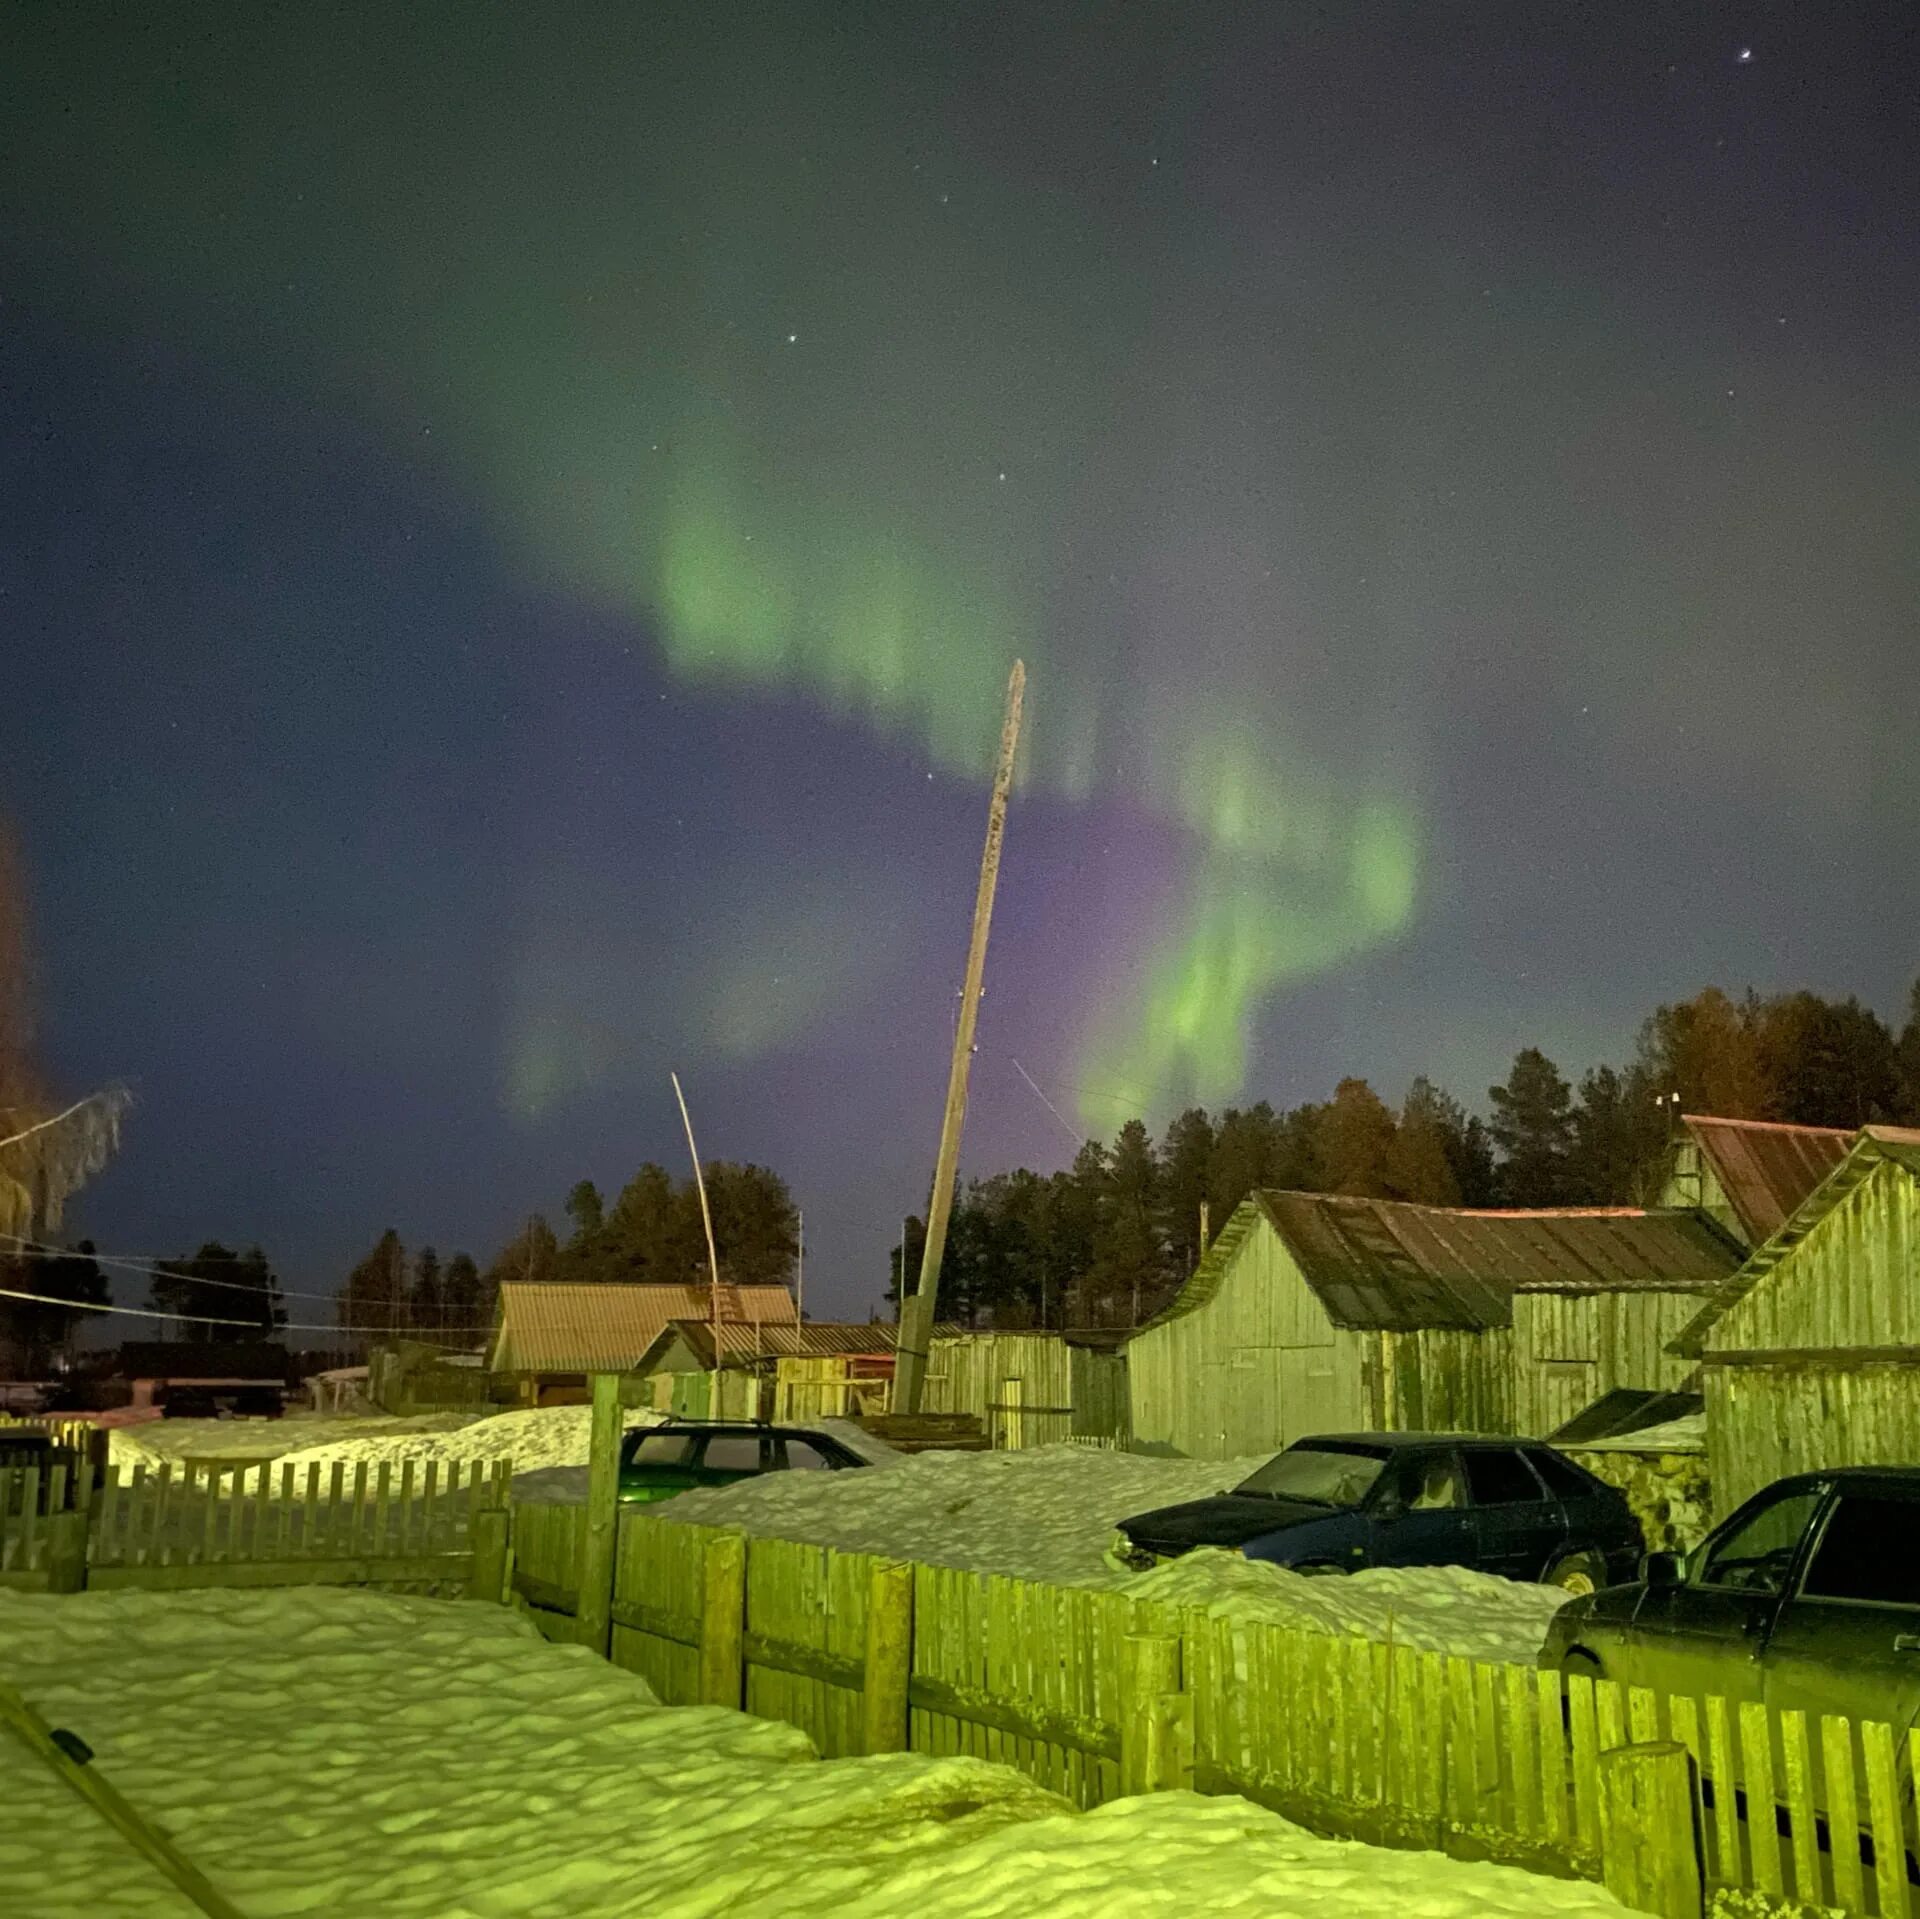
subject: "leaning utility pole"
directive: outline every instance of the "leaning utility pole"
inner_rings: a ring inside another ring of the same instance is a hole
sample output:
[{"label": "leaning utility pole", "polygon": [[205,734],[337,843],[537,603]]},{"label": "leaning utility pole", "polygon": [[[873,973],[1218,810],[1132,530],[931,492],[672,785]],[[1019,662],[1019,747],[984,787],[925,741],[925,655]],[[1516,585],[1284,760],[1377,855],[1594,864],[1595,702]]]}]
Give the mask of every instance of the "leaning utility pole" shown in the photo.
[{"label": "leaning utility pole", "polygon": [[953,1046],[949,1084],[917,1289],[901,1303],[891,1411],[910,1414],[919,1411],[966,1106],[970,1068],[987,943],[1020,724],[1025,675],[1024,664],[1016,659],[1012,669],[977,892],[967,964]]}]

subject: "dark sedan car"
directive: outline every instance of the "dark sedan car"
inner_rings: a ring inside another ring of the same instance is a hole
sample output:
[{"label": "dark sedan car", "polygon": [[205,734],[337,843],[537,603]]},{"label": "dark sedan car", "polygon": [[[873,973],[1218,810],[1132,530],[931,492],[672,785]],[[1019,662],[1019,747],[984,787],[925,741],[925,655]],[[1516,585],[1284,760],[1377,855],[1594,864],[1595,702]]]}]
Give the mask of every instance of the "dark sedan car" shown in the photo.
[{"label": "dark sedan car", "polygon": [[1123,1563],[1142,1568],[1201,1546],[1220,1546],[1305,1573],[1352,1572],[1368,1566],[1461,1565],[1519,1580],[1546,1581],[1580,1595],[1631,1574],[1641,1550],[1640,1532],[1621,1494],[1539,1441],[1440,1434],[1378,1433],[1303,1437],[1228,1493],[1153,1511],[1122,1522],[1114,1549]]},{"label": "dark sedan car", "polygon": [[654,1502],[696,1487],[721,1485],[769,1472],[795,1470],[840,1470],[867,1466],[868,1462],[830,1435],[810,1429],[718,1421],[679,1422],[631,1431],[624,1436],[620,1460],[619,1498],[634,1502]]},{"label": "dark sedan car", "polygon": [[1920,1467],[1839,1469],[1780,1480],[1746,1502],[1689,1555],[1649,1554],[1640,1581],[1575,1601],[1555,1615],[1541,1663],[1669,1692],[1832,1714],[1912,1726],[1920,1715]]}]

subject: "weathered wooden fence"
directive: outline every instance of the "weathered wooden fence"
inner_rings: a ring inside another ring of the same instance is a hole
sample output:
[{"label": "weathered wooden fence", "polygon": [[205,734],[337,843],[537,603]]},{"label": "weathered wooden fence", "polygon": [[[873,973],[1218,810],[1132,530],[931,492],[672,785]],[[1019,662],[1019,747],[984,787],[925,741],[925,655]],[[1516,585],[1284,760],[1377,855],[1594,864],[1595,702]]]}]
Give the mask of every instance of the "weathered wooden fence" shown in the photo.
[{"label": "weathered wooden fence", "polygon": [[[1605,1880],[1627,1903],[1680,1917],[1718,1887],[1887,1919],[1920,1919],[1908,1889],[1920,1744],[1885,1727],[1624,1688],[1614,1683],[1231,1620],[1124,1596],[900,1562],[700,1526],[636,1508],[621,1513],[613,1565],[611,1655],[672,1704],[721,1703],[802,1726],[829,1757],[892,1749],[968,1754],[1012,1764],[1085,1807],[1130,1791],[1185,1785],[1242,1794],[1319,1832]],[[515,1587],[564,1639],[576,1598],[584,1509],[520,1504],[515,1511]],[[1746,1817],[1736,1786],[1779,1817]]]},{"label": "weathered wooden fence", "polygon": [[0,1471],[0,1585],[55,1591],[101,1588],[249,1587],[294,1584],[460,1585],[489,1598],[504,1593],[507,1561],[508,1462],[416,1462],[296,1467],[265,1461],[243,1465],[186,1463],[70,1475],[64,1466]]}]

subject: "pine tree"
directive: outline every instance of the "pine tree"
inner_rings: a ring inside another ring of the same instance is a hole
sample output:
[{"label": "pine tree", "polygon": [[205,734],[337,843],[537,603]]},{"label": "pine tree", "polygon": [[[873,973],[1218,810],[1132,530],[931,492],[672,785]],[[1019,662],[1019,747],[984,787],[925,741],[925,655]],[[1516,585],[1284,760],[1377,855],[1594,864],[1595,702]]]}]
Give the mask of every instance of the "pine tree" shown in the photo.
[{"label": "pine tree", "polygon": [[[1161,1234],[1168,1245],[1170,1264],[1176,1277],[1184,1277],[1196,1264],[1200,1251],[1199,1220],[1202,1203],[1209,1199],[1215,1143],[1214,1125],[1205,1110],[1197,1107],[1183,1112],[1168,1125],[1160,1151]],[[1210,1218],[1209,1231],[1217,1230],[1222,1220]]]},{"label": "pine tree", "polygon": [[365,1337],[390,1336],[407,1328],[407,1262],[404,1248],[396,1230],[389,1228],[349,1274],[340,1298],[339,1317],[341,1326]]},{"label": "pine tree", "polygon": [[1454,1131],[1465,1126],[1465,1118],[1457,1105],[1422,1075],[1410,1083],[1385,1167],[1385,1184],[1388,1197],[1442,1206],[1456,1206],[1462,1202],[1450,1148]]},{"label": "pine tree", "polygon": [[1395,1145],[1396,1122],[1393,1115],[1365,1079],[1345,1078],[1337,1085],[1333,1099],[1318,1110],[1314,1125],[1314,1185],[1325,1192],[1368,1197],[1386,1197],[1390,1190],[1389,1165]]},{"label": "pine tree", "polygon": [[1507,1083],[1488,1089],[1493,1112],[1488,1130],[1500,1156],[1496,1182],[1502,1203],[1514,1207],[1540,1207],[1565,1203],[1572,1143],[1571,1090],[1552,1061],[1536,1048],[1526,1048],[1516,1055]]},{"label": "pine tree", "polygon": [[1666,1147],[1668,1121],[1643,1068],[1635,1066],[1622,1073],[1603,1065],[1582,1075],[1578,1101],[1571,1113],[1571,1140],[1566,1191],[1570,1203],[1605,1205],[1641,1203]]},{"label": "pine tree", "polygon": [[409,1299],[409,1317],[414,1328],[423,1332],[444,1332],[447,1317],[446,1300],[440,1261],[434,1248],[426,1245],[415,1257],[413,1278]]},{"label": "pine tree", "polygon": [[1916,978],[1909,991],[1907,1016],[1901,1030],[1897,1050],[1898,1087],[1897,1110],[1901,1123],[1911,1126],[1920,1126],[1920,978]]}]

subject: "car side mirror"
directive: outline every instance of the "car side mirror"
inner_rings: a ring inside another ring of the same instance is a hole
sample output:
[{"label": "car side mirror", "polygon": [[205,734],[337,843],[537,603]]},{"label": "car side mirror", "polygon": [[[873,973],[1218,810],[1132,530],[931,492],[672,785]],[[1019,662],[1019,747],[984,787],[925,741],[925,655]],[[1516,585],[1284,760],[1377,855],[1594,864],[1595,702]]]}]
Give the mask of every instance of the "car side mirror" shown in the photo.
[{"label": "car side mirror", "polygon": [[1640,1578],[1650,1588],[1672,1588],[1684,1583],[1686,1566],[1684,1556],[1672,1552],[1658,1551],[1645,1554],[1640,1562]]}]

